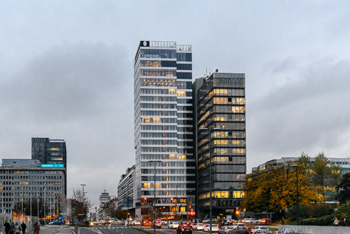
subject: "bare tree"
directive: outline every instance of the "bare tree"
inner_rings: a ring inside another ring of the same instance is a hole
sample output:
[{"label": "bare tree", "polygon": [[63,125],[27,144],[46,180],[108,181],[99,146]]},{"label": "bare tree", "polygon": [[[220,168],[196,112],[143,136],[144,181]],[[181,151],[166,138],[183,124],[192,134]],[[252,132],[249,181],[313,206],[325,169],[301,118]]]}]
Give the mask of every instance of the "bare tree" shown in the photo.
[{"label": "bare tree", "polygon": [[85,218],[87,213],[89,212],[89,210],[92,206],[91,202],[86,195],[84,197],[83,191],[79,189],[73,189],[73,193],[71,199],[72,199],[76,200],[78,204],[77,205],[73,214],[73,215],[78,216],[81,214],[83,214],[84,219]]}]

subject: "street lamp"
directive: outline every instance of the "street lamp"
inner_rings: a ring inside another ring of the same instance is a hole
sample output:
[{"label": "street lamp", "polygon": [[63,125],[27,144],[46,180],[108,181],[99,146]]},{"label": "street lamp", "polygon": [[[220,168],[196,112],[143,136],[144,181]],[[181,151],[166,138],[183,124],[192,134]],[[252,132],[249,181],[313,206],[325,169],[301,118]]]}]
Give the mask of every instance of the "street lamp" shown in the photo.
[{"label": "street lamp", "polygon": [[84,204],[84,194],[85,196],[84,187],[87,185],[85,184],[80,184],[82,187],[83,192],[82,203],[82,208],[83,218],[85,219]]},{"label": "street lamp", "polygon": [[[155,222],[156,216],[155,210],[156,200],[156,163],[161,163],[161,161],[155,161],[151,160],[153,161],[147,161],[154,164],[154,185],[153,183],[154,189],[154,201],[153,208],[154,220]],[[154,228],[154,233],[156,232],[156,228],[155,223],[153,224]]]},{"label": "street lamp", "polygon": [[210,234],[212,234],[212,177],[211,156],[211,134],[216,130],[221,130],[218,128],[201,128],[200,131],[206,131],[210,133],[208,134],[209,140],[209,166],[210,188],[210,206],[209,210],[210,220]]},{"label": "street lamp", "polygon": [[296,207],[296,221],[298,226],[299,224],[299,198],[298,183],[298,165],[296,164],[294,164],[290,166],[297,168],[296,169],[296,188],[297,192]]}]

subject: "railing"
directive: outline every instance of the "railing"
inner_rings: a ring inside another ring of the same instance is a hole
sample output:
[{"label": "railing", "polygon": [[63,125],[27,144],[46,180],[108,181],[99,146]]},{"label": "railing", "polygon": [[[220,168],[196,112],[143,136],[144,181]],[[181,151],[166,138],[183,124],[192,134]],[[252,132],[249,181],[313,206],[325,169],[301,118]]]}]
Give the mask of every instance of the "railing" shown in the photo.
[{"label": "railing", "polygon": [[180,51],[192,51],[192,45],[184,45],[180,44],[178,45],[177,46],[177,50]]},{"label": "railing", "polygon": [[176,42],[172,41],[150,41],[149,44],[150,42],[150,47],[165,47],[170,48],[168,47],[175,48],[176,46]]}]

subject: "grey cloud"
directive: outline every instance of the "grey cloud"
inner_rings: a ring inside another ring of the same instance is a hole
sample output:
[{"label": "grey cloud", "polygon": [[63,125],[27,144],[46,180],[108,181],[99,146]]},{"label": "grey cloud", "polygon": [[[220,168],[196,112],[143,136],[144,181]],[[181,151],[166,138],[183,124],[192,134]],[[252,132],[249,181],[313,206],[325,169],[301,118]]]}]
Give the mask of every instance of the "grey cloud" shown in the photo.
[{"label": "grey cloud", "polygon": [[[247,119],[248,137],[249,145],[255,146],[250,150],[251,155],[257,158],[262,157],[261,161],[268,160],[272,157],[290,156],[291,155],[298,156],[301,151],[310,152],[308,151],[320,147],[324,150],[337,148],[342,143],[340,139],[343,134],[349,132],[350,128],[349,124],[350,92],[350,60],[345,60],[334,63],[317,63],[307,68],[303,69],[300,73],[299,79],[292,82],[281,87],[273,89],[269,94],[247,106]],[[333,155],[340,157],[344,157],[347,155]]]},{"label": "grey cloud", "polygon": [[123,48],[115,46],[109,47],[103,44],[97,44],[93,45],[81,42],[77,44],[56,46],[34,60],[30,61],[26,66],[0,88],[0,96],[3,103],[7,103],[10,101],[12,106],[9,114],[25,115],[36,121],[67,121],[73,119],[90,117],[100,113],[104,107],[105,101],[109,93],[113,92],[124,84],[126,59],[123,53]]}]

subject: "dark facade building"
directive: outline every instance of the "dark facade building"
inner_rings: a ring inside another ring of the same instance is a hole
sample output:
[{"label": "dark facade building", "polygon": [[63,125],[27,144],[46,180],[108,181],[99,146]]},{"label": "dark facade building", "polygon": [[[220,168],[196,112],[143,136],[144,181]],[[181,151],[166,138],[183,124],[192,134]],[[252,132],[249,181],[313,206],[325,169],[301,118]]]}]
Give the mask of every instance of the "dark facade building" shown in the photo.
[{"label": "dark facade building", "polygon": [[[196,80],[193,86],[193,97],[195,112],[195,120],[196,124],[195,133],[195,151],[197,174],[197,196],[196,196],[198,207],[197,212],[197,216],[203,218],[209,214],[210,196],[210,180],[211,182],[213,218],[219,215],[227,215],[234,214],[235,208],[240,206],[240,203],[244,195],[242,188],[242,183],[245,179],[246,173],[246,127],[245,94],[245,74],[241,73],[220,73],[216,72],[205,78],[200,78]],[[211,168],[211,180],[210,177],[210,166]]]},{"label": "dark facade building", "polygon": [[[64,139],[54,139],[39,137],[33,137],[32,140],[32,159],[34,159],[38,160],[43,164],[63,164],[64,166],[65,171],[67,172],[67,154],[66,143]],[[65,177],[65,185],[67,186],[67,177]],[[65,188],[67,191],[67,187]]]}]

